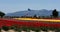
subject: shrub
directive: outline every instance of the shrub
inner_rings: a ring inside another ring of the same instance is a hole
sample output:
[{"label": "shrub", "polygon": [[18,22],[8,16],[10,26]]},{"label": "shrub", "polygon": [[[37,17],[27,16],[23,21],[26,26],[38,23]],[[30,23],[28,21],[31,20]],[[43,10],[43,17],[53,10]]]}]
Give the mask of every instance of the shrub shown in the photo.
[{"label": "shrub", "polygon": [[2,26],[2,29],[6,31],[10,30],[8,29],[10,28],[6,26]]},{"label": "shrub", "polygon": [[14,26],[14,25],[10,27],[10,29],[14,29],[16,32],[18,30],[17,26]]},{"label": "shrub", "polygon": [[40,27],[41,30],[46,31],[49,29],[46,27]]},{"label": "shrub", "polygon": [[0,30],[1,32],[1,27]]},{"label": "shrub", "polygon": [[28,28],[24,26],[20,28],[24,31],[27,31]]},{"label": "shrub", "polygon": [[52,30],[56,30],[57,29],[53,27],[49,27],[48,29],[54,31]]}]

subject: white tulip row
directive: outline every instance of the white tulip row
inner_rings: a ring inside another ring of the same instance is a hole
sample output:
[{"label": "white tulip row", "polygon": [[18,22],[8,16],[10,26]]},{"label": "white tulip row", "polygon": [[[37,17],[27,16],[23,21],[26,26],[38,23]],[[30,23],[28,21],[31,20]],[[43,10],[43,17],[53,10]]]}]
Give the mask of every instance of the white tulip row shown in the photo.
[{"label": "white tulip row", "polygon": [[[9,30],[7,31],[1,30],[1,32],[19,32],[14,30]],[[54,31],[48,30],[48,32],[56,32]],[[35,31],[29,30],[31,31],[29,32],[37,32]],[[40,32],[47,32],[45,31],[41,31],[43,30],[39,31]],[[20,31],[23,32],[28,32],[26,31]]]}]

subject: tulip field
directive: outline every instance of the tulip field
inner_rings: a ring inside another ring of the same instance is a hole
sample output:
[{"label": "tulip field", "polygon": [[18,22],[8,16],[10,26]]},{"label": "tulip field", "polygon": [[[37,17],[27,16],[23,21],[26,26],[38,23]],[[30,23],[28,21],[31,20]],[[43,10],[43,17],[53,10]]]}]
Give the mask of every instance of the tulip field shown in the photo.
[{"label": "tulip field", "polygon": [[[59,29],[60,27],[60,19],[39,19],[27,18],[16,18],[10,19],[0,18],[0,28],[2,28],[4,26],[10,27],[15,26],[18,28],[22,28],[23,26],[24,29],[30,28],[28,29],[32,28],[30,29],[34,28],[35,31],[35,28],[39,28],[37,29],[41,28],[42,30],[42,27],[47,29],[48,27],[49,29],[52,28]],[[27,27],[28,28],[26,28],[26,27]]]},{"label": "tulip field", "polygon": [[[51,27],[60,28],[60,20],[58,19],[38,19],[26,18],[14,18],[18,20],[23,20],[23,22],[25,22],[26,27],[27,26],[31,26],[30,25],[34,27]],[[23,25],[24,25],[24,24],[23,24]]]}]

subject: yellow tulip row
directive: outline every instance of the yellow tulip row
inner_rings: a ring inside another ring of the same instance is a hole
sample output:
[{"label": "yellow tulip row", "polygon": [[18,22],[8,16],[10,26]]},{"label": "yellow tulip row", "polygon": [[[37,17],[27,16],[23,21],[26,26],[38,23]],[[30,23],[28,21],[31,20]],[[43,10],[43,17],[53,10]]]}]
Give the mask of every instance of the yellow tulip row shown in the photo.
[{"label": "yellow tulip row", "polygon": [[60,20],[59,19],[55,20],[57,19],[38,19],[26,18],[15,18],[13,19],[22,20],[28,20],[39,21],[50,22],[60,22]]}]

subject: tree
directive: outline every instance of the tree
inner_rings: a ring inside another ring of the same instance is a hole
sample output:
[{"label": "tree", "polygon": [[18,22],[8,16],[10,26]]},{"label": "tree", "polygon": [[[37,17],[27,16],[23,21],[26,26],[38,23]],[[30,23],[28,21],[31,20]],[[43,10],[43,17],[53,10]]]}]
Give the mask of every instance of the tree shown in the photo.
[{"label": "tree", "polygon": [[58,12],[55,8],[52,13],[53,18],[54,17],[58,17]]},{"label": "tree", "polygon": [[33,17],[37,18],[37,17],[36,13]]},{"label": "tree", "polygon": [[6,14],[0,11],[0,16],[1,18]]},{"label": "tree", "polygon": [[29,9],[28,7],[28,11],[32,11]]}]

